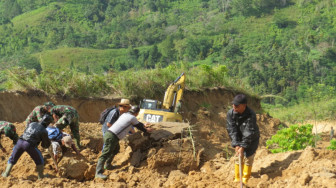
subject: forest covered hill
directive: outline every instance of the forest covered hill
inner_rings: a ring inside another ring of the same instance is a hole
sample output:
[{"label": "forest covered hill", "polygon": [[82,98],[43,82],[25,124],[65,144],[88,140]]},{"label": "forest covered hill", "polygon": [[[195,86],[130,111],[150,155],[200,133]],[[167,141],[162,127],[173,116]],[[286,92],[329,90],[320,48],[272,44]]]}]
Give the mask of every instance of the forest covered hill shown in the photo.
[{"label": "forest covered hill", "polygon": [[219,66],[225,67],[227,75],[232,79],[239,80],[242,85],[248,85],[258,94],[272,94],[281,96],[284,100],[276,98],[265,99],[266,102],[286,103],[293,104],[307,97],[309,91],[320,87],[322,95],[328,95],[335,90],[336,80],[336,1],[330,0],[141,0],[0,0],[0,61],[2,89],[8,89],[5,83],[8,79],[8,70],[15,66],[36,70],[36,74],[64,70],[74,70],[86,74],[101,74],[124,71],[129,69],[136,70],[162,68],[173,65],[182,64],[192,68],[201,65],[206,67]]}]

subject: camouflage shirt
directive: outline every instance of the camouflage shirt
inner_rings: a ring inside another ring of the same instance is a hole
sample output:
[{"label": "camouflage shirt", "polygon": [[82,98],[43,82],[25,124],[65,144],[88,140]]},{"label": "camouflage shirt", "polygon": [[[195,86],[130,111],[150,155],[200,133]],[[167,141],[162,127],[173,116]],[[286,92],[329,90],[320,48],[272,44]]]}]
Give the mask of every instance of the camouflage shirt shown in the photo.
[{"label": "camouflage shirt", "polygon": [[64,124],[64,120],[68,122],[66,123],[69,124],[75,120],[79,121],[78,120],[79,116],[78,117],[78,113],[76,109],[70,106],[64,105],[55,105],[51,110],[51,114],[56,114],[59,118],[60,119],[56,122],[56,126],[58,124]]},{"label": "camouflage shirt", "polygon": [[[13,140],[13,144],[17,144],[16,143],[18,139],[18,135],[16,134],[16,130],[14,125],[12,123],[5,121],[0,121],[0,149],[4,147],[1,144],[1,135],[3,134],[7,136],[8,137]],[[5,129],[8,128],[9,126],[10,128],[7,133]]]},{"label": "camouflage shirt", "polygon": [[34,109],[29,115],[26,120],[26,125],[28,125],[33,122],[39,122],[41,121],[43,116],[47,113],[49,112],[46,110],[46,106],[44,105],[40,105],[34,108]]}]

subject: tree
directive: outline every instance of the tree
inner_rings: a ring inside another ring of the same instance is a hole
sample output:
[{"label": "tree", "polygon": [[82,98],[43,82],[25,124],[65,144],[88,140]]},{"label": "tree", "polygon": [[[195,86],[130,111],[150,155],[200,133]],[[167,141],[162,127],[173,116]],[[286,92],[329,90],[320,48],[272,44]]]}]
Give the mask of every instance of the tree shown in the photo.
[{"label": "tree", "polygon": [[127,50],[128,55],[127,58],[127,68],[130,68],[136,66],[137,62],[138,62],[139,54],[139,50],[131,47],[130,45],[129,48]]},{"label": "tree", "polygon": [[157,45],[155,45],[150,49],[148,59],[148,68],[155,68],[155,64],[159,62],[161,55],[161,54],[158,49]]},{"label": "tree", "polygon": [[155,1],[156,0],[148,0],[148,6],[149,10],[153,11],[153,12],[157,11],[157,7]]},{"label": "tree", "polygon": [[232,12],[235,14],[246,16],[253,15],[251,14],[255,11],[252,6],[251,0],[232,0],[231,4],[232,8]]},{"label": "tree", "polygon": [[17,2],[16,0],[4,0],[2,6],[3,7],[2,10],[3,14],[2,14],[5,18],[10,19],[22,13],[22,10],[20,6]]},{"label": "tree", "polygon": [[35,69],[39,74],[42,70],[42,68],[40,63],[38,59],[34,57],[26,57],[24,58],[20,61],[19,61],[18,65],[27,69]]},{"label": "tree", "polygon": [[170,34],[162,43],[161,48],[161,52],[162,56],[168,64],[169,62],[170,64],[170,62],[175,60],[176,56],[175,44],[174,43],[173,38]]}]

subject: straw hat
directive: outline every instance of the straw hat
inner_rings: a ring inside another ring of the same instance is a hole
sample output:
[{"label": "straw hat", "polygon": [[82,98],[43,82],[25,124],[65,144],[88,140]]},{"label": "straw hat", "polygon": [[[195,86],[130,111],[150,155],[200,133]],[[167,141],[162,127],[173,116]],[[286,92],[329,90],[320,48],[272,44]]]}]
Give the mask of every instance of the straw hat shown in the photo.
[{"label": "straw hat", "polygon": [[131,106],[129,99],[121,99],[120,103],[118,103],[118,106]]}]

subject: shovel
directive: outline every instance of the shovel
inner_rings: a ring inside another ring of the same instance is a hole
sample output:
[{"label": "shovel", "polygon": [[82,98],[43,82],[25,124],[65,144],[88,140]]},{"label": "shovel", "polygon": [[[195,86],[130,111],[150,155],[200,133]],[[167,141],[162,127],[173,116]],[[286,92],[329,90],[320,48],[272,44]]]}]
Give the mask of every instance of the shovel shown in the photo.
[{"label": "shovel", "polygon": [[240,153],[239,155],[239,170],[240,184],[240,188],[243,188],[242,173],[242,159]]}]

